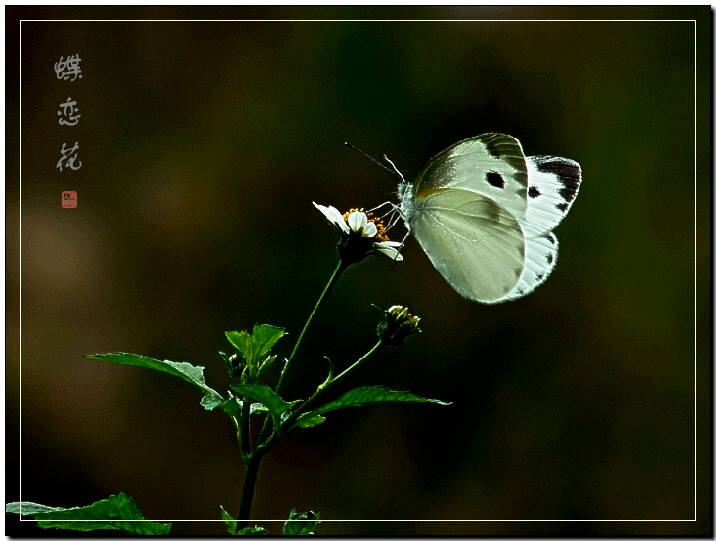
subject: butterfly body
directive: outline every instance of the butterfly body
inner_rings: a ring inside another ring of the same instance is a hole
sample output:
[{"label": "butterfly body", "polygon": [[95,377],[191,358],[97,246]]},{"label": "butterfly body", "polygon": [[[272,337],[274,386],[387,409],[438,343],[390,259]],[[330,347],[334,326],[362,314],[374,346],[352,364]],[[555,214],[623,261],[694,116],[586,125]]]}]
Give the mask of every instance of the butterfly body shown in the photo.
[{"label": "butterfly body", "polygon": [[557,239],[551,232],[568,211],[578,192],[581,176],[579,165],[572,160],[544,156],[526,157],[518,140],[506,135],[491,133],[460,141],[432,158],[413,184],[401,183],[398,190],[400,209],[409,230],[413,233],[435,267],[458,293],[472,300],[490,304],[515,299],[530,293],[548,277],[557,261]]}]

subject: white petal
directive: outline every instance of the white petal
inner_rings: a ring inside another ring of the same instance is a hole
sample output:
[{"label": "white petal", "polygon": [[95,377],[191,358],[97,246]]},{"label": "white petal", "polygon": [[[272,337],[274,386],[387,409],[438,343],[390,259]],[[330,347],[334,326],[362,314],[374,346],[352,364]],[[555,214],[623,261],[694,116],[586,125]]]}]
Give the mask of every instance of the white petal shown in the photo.
[{"label": "white petal", "polygon": [[368,223],[367,216],[362,212],[352,212],[348,217],[348,224],[351,229],[356,232],[362,232],[363,227]]},{"label": "white petal", "polygon": [[372,238],[373,236],[374,238],[377,233],[377,228],[373,222],[367,222],[362,229],[361,233],[363,237]]},{"label": "white petal", "polygon": [[373,248],[377,251],[393,260],[398,261],[403,261],[403,256],[392,246],[401,244],[394,241],[385,241],[383,242],[379,242],[373,243]]},{"label": "white petal", "polygon": [[314,206],[325,216],[328,221],[339,227],[342,231],[346,233],[351,233],[342,215],[336,208],[331,206],[327,207],[317,204],[313,202]]}]

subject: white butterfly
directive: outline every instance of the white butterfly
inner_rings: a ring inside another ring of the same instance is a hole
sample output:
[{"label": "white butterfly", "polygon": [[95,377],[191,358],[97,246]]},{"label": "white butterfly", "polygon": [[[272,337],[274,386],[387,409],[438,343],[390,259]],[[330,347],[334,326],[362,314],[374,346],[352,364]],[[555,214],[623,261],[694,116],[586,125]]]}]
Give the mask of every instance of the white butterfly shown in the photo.
[{"label": "white butterfly", "polygon": [[503,134],[491,133],[460,141],[433,157],[414,183],[401,182],[399,186],[400,210],[409,231],[413,233],[435,267],[458,293],[475,301],[491,304],[515,299],[528,294],[546,280],[556,264],[558,244],[552,230],[568,212],[579,190],[581,171],[579,164],[569,159],[544,156],[525,157],[518,139]]}]

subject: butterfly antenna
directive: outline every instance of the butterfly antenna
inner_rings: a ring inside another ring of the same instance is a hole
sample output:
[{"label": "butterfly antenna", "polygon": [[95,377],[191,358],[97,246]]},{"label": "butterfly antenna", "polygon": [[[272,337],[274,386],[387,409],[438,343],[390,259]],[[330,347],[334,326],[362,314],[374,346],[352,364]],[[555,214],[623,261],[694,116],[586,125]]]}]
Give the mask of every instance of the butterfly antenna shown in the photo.
[{"label": "butterfly antenna", "polygon": [[394,173],[395,173],[400,177],[402,182],[405,182],[405,179],[401,172],[400,172],[392,161],[384,154],[383,157],[391,166]]},{"label": "butterfly antenna", "polygon": [[[343,143],[349,148],[357,152],[370,160],[376,164],[383,169],[392,173],[396,172],[394,164],[392,169],[386,166],[382,163],[366,153],[356,147],[348,142]],[[402,177],[398,171],[398,174]],[[391,164],[392,166],[392,161]]]}]

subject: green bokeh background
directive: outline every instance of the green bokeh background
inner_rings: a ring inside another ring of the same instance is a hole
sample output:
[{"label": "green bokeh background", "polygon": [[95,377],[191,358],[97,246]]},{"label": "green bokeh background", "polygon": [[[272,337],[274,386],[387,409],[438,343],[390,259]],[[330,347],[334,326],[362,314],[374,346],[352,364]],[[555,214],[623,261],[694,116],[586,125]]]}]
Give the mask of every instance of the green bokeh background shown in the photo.
[{"label": "green bokeh background", "polygon": [[[219,519],[219,504],[237,512],[242,470],[232,428],[224,414],[202,410],[196,390],[166,375],[83,360],[83,353],[125,351],[205,365],[208,383],[220,390],[230,383],[217,350],[230,351],[222,332],[267,323],[286,327],[291,335],[277,349],[286,356],[335,264],[334,233],[311,203],[367,208],[395,198],[395,178],[341,145],[348,140],[377,156],[386,153],[409,179],[437,152],[463,138],[497,130],[519,138],[527,154],[551,154],[575,159],[583,166],[583,187],[569,216],[557,230],[561,254],[554,274],[533,295],[504,305],[484,306],[460,298],[410,238],[401,265],[374,258],[350,270],[332,296],[303,352],[302,386],[323,378],[323,354],[344,367],[372,345],[377,316],[371,305],[403,304],[422,317],[424,331],[397,350],[386,351],[356,377],[356,385],[379,384],[453,402],[453,406],[395,405],[336,412],[320,427],[291,436],[265,459],[253,513],[256,519],[283,519],[293,506],[339,520],[319,525],[319,533],[358,535],[482,534],[545,535],[710,534],[710,450],[710,13],[709,8],[169,8],[6,8],[7,60],[6,264],[7,501],[22,499],[54,506],[79,506],[125,490],[151,519]],[[62,143],[80,143],[81,170],[59,172],[55,167]],[[83,78],[72,82],[57,80],[53,63],[79,53]],[[211,535],[224,531],[220,522],[176,522],[175,534]],[[57,109],[70,95],[83,115],[75,128],[57,125]],[[168,19],[158,22],[23,22],[19,19]],[[335,19],[331,21],[171,22],[192,19]],[[9,520],[7,535],[54,535]],[[61,209],[62,190],[78,191],[78,209]],[[448,522],[372,522],[367,519],[443,519]],[[575,21],[570,19],[652,19],[657,21]]]}]

